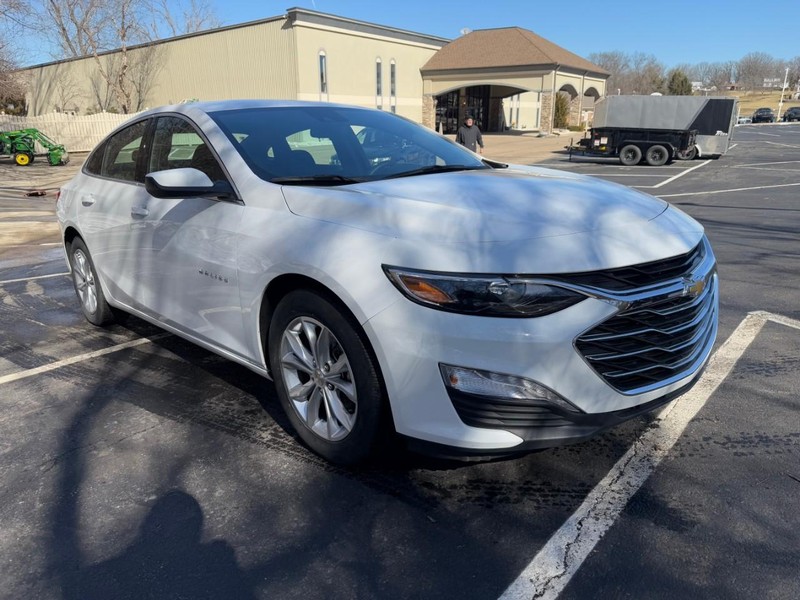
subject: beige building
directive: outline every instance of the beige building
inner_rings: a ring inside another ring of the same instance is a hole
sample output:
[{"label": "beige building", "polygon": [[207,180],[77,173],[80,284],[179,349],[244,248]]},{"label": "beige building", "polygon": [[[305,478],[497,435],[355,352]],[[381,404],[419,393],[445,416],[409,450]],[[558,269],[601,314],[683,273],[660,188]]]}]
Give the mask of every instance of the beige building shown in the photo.
[{"label": "beige building", "polygon": [[[281,16],[177,37],[131,48],[127,52],[131,98],[129,112],[195,99],[266,98],[326,101],[372,107],[393,112],[445,132],[452,132],[469,110],[484,131],[552,129],[553,96],[559,91],[569,94],[572,108],[571,122],[579,122],[581,98],[603,96],[608,72],[522,28],[511,28],[474,31],[452,42],[447,39],[293,7]],[[37,115],[55,111],[82,114],[119,110],[118,102],[99,72],[113,72],[122,63],[120,50],[99,56],[52,62],[23,70],[29,82],[28,115]]]}]

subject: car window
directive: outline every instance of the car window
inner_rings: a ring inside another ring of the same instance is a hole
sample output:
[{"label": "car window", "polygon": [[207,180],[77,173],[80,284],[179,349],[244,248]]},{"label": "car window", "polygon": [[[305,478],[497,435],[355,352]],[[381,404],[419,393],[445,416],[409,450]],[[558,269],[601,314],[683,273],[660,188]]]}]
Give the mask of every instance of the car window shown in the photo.
[{"label": "car window", "polygon": [[101,176],[124,181],[137,181],[136,165],[141,148],[148,121],[144,120],[136,123],[121,130],[108,139],[103,148],[102,159],[99,171]]},{"label": "car window", "polygon": [[204,173],[213,181],[226,180],[224,172],[210,148],[191,123],[184,119],[176,116],[164,116],[157,118],[153,136],[147,172],[189,167],[198,169]]},{"label": "car window", "polygon": [[482,161],[462,147],[428,129],[392,114],[373,110],[328,106],[297,106],[213,111],[210,115],[225,133],[256,175],[269,181],[285,178],[304,178],[318,180],[327,177],[349,182],[375,180],[431,168],[445,167],[484,168]]},{"label": "car window", "polygon": [[[333,139],[327,135],[316,136],[312,134],[311,129],[305,129],[290,134],[286,138],[286,142],[292,154],[290,156],[296,159],[300,156],[300,160],[304,161],[309,168],[312,168],[305,155],[310,156],[314,163],[314,166],[323,165],[330,165],[332,157],[336,154],[336,151]],[[272,155],[274,158],[274,148],[269,148],[268,157],[272,150]]]}]

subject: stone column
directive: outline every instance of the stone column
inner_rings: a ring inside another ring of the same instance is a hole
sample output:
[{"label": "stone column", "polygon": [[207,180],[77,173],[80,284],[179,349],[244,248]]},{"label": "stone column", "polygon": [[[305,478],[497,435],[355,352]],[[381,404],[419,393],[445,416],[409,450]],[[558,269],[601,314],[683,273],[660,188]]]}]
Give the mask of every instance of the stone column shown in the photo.
[{"label": "stone column", "polygon": [[435,129],[436,117],[436,97],[432,94],[423,94],[422,103],[422,125],[423,125],[431,129]]},{"label": "stone column", "polygon": [[569,104],[568,121],[568,125],[580,125],[581,112],[582,96],[577,96],[571,99]]},{"label": "stone column", "polygon": [[548,91],[542,91],[541,96],[540,125],[540,131],[544,133],[552,133],[552,127],[551,129],[554,106],[554,94],[552,90]]}]

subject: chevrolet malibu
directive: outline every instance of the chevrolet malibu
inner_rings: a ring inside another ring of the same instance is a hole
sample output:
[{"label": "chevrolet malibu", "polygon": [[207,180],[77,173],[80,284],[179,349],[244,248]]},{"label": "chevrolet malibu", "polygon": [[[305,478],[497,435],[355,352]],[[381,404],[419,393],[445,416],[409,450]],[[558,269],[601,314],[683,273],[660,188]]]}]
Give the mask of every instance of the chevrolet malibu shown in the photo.
[{"label": "chevrolet malibu", "polygon": [[56,207],[67,258],[82,311],[91,323],[102,326],[129,312],[274,380],[281,404],[302,442],[331,462],[351,465],[376,454],[394,432],[424,450],[450,455],[505,455],[580,441],[625,420],[659,407],[693,386],[705,366],[717,333],[718,289],[715,258],[701,225],[668,203],[615,184],[553,170],[501,164],[480,157],[421,126],[381,111],[329,104],[274,101],[228,101],[164,107],[141,114],[110,134],[88,157],[81,171],[62,190]]}]

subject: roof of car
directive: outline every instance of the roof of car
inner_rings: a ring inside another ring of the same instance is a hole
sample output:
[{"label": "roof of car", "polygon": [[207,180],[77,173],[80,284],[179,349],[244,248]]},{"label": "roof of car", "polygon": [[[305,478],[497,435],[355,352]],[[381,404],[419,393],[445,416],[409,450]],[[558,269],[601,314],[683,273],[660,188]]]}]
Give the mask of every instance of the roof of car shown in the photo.
[{"label": "roof of car", "polygon": [[365,110],[377,110],[362,107],[324,102],[284,100],[250,99],[236,99],[232,100],[204,101],[190,102],[153,108],[142,115],[146,116],[163,112],[175,112],[189,114],[196,111],[207,113],[230,110],[265,108],[310,107],[322,107],[351,108]]}]

